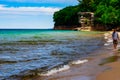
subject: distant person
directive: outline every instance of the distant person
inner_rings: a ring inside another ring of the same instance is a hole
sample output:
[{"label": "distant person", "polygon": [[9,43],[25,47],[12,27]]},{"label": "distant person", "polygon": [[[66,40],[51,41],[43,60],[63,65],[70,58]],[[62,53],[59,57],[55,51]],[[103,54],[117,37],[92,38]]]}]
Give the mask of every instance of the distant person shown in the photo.
[{"label": "distant person", "polygon": [[119,38],[118,31],[117,33],[116,29],[113,29],[113,31],[112,36],[114,49],[117,49],[118,42]]}]

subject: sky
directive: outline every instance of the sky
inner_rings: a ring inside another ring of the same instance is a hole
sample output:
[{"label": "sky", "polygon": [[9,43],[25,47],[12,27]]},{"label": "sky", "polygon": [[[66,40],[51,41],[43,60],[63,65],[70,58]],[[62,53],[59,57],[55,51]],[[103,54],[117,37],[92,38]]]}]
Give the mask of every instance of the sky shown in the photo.
[{"label": "sky", "polygon": [[68,6],[73,6],[78,4],[78,1],[76,0],[0,0],[0,29],[49,29],[53,28],[54,24],[53,20],[53,16],[54,12],[59,11],[59,10],[64,8]]}]

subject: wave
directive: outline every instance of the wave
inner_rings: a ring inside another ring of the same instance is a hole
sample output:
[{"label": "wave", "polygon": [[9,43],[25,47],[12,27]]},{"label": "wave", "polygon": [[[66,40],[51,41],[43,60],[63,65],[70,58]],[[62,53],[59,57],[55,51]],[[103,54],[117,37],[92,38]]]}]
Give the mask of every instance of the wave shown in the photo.
[{"label": "wave", "polygon": [[[64,65],[64,66],[57,68],[52,69],[46,72],[47,73],[41,73],[37,75],[44,76],[49,76],[54,74],[60,72],[67,70],[71,69],[70,68],[70,65]],[[86,59],[84,60],[82,60],[72,61],[71,64],[77,64],[75,65],[79,64],[82,64],[88,62],[88,60]]]},{"label": "wave", "polygon": [[106,44],[105,42],[104,46],[109,46],[112,42],[111,32],[106,33],[104,35],[104,39],[106,40]]},{"label": "wave", "polygon": [[49,76],[54,74],[58,72],[64,71],[69,69],[71,67],[68,65],[64,65],[64,66],[58,69],[59,68],[55,68],[51,70],[46,73],[42,73],[38,75],[42,76]]},{"label": "wave", "polygon": [[73,61],[72,64],[82,64],[86,62],[88,62],[88,60],[86,58],[85,60],[81,60]]}]

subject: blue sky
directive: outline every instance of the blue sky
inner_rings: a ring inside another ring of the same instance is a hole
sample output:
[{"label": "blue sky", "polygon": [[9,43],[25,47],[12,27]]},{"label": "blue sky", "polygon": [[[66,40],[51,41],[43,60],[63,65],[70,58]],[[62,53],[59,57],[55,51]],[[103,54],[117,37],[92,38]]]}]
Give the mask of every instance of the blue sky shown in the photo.
[{"label": "blue sky", "polygon": [[56,11],[58,11],[63,8],[67,6],[75,5],[79,3],[78,2],[77,0],[0,0],[0,29],[10,29],[14,28],[21,29],[19,28],[24,29],[34,29],[32,28],[37,29],[44,29],[53,28],[54,24],[53,20],[52,16],[53,18],[53,13]]}]

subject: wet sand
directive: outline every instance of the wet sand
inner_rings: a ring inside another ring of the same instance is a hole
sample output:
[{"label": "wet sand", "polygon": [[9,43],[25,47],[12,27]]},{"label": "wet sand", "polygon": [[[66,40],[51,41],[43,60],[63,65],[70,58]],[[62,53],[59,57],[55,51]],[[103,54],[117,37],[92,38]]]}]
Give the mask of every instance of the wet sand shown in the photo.
[{"label": "wet sand", "polygon": [[[97,79],[95,80],[120,80],[120,53],[119,55],[120,51],[120,48],[118,48],[119,50],[118,49],[118,54],[116,54],[117,57],[117,61],[115,62],[110,63],[106,64],[107,67],[108,65],[110,69],[106,70],[103,72],[101,72],[98,76],[97,74]],[[120,47],[120,45],[117,46]],[[119,35],[120,37],[120,32]]]}]

